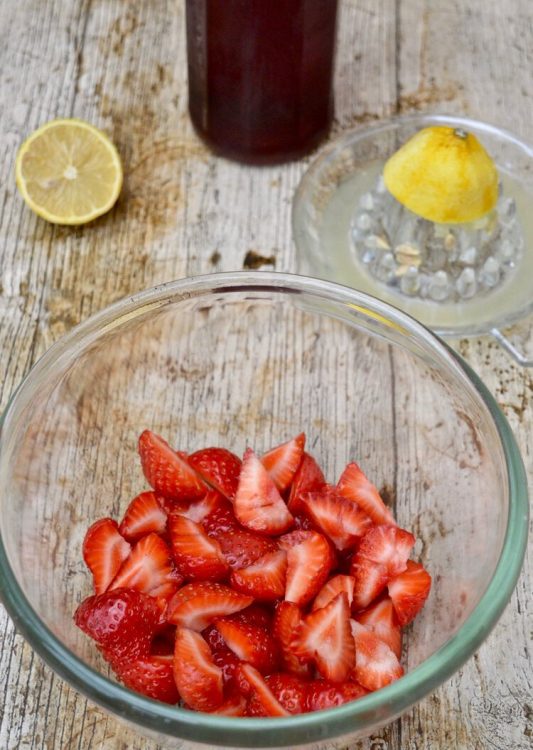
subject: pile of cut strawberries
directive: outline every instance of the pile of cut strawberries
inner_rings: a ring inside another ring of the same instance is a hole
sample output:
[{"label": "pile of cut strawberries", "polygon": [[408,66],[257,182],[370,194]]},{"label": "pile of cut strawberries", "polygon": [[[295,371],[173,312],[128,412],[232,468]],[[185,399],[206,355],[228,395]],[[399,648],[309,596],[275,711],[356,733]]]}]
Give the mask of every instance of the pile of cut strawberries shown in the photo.
[{"label": "pile of cut strawberries", "polygon": [[242,460],[225,448],[205,448],[189,455],[172,449],[162,438],[147,430],[139,438],[139,451],[144,475],[153,489],[133,498],[120,524],[108,517],[97,521],[86,531],[82,554],[93,576],[95,593],[79,605],[74,622],[93,639],[119,679],[128,687],[154,699],[194,710],[229,716],[283,716],[329,708],[366,695],[401,677],[402,628],[410,623],[422,607],[431,587],[431,578],[421,564],[409,560],[416,539],[398,526],[376,489],[354,462],[347,466],[336,485],[328,484],[317,462],[305,450],[304,433],[260,456],[247,449]]}]

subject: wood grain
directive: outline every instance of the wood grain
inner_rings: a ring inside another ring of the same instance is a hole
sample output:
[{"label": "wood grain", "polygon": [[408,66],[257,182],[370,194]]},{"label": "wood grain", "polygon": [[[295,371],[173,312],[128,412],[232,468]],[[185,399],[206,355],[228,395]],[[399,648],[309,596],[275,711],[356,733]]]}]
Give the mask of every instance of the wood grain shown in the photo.
[{"label": "wood grain", "polygon": [[[11,393],[38,357],[71,326],[120,297],[163,281],[193,274],[241,269],[250,250],[274,262],[275,271],[295,268],[290,223],[291,198],[309,160],[278,168],[250,169],[214,158],[194,136],[186,112],[186,78],[183,0],[79,0],[0,0],[0,182],[0,403],[4,408]],[[333,134],[392,113],[423,110],[463,113],[506,127],[533,141],[533,19],[529,0],[342,0],[336,79],[337,103]],[[453,678],[395,723],[350,750],[526,750],[533,746],[532,548],[516,590],[498,626],[481,649]],[[17,146],[34,128],[53,117],[73,115],[87,119],[111,133],[124,159],[126,179],[123,195],[113,211],[90,226],[77,229],[52,227],[31,214],[19,198],[14,184],[13,167]],[[43,665],[0,611],[0,679],[4,689],[0,702],[0,747],[9,750],[155,750],[156,746],[124,728],[87,702]],[[519,369],[492,341],[482,339],[455,343],[499,401],[517,436],[530,478],[532,474],[533,373]]]}]

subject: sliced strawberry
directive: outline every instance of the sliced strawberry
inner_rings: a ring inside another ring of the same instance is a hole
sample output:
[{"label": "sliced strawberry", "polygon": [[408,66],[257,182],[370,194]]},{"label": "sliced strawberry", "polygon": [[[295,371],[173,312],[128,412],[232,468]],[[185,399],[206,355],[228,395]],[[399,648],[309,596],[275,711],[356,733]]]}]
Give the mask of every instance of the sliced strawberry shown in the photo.
[{"label": "sliced strawberry", "polygon": [[248,567],[260,558],[267,554],[278,551],[277,542],[273,539],[243,529],[240,527],[228,532],[216,534],[216,538],[222,550],[226,561],[231,569],[236,570]]},{"label": "sliced strawberry", "polygon": [[353,674],[356,680],[364,687],[372,691],[382,688],[399,678],[403,675],[403,670],[396,656],[390,647],[364,626],[353,620],[350,623],[354,639],[356,652],[355,667]]},{"label": "sliced strawberry", "polygon": [[241,470],[238,487],[234,502],[235,515],[240,523],[251,530],[262,534],[273,535],[281,534],[288,530],[293,524],[293,519],[275,485],[264,466],[251,449],[246,449]]},{"label": "sliced strawberry", "polygon": [[300,497],[303,493],[317,491],[321,489],[326,483],[325,478],[320,468],[315,460],[311,455],[304,453],[299,467],[294,477],[291,487],[288,503],[288,507],[292,514],[301,514],[303,510],[300,501]]},{"label": "sliced strawberry", "polygon": [[303,542],[314,538],[316,531],[313,529],[297,529],[289,533],[282,535],[278,540],[278,547],[287,551],[293,547]]},{"label": "sliced strawberry", "polygon": [[339,480],[337,487],[340,493],[345,497],[359,506],[372,520],[376,524],[395,525],[395,521],[391,511],[384,503],[377,489],[367,478],[360,468],[356,463],[349,463],[345,469]]},{"label": "sliced strawberry", "polygon": [[284,668],[294,675],[305,676],[309,676],[309,665],[307,664],[294,653],[300,636],[300,630],[302,623],[302,615],[299,607],[291,602],[284,601],[279,603],[276,609],[273,626],[273,634],[280,646],[282,663]]},{"label": "sliced strawberry", "polygon": [[148,697],[170,704],[175,704],[179,702],[180,696],[175,682],[173,665],[174,661],[173,655],[166,656],[152,655],[134,660],[126,660],[121,663],[113,662],[113,667],[117,676],[127,687]]},{"label": "sliced strawberry", "polygon": [[227,618],[232,620],[262,627],[268,630],[272,629],[273,619],[273,614],[269,608],[261,604],[254,602],[252,605]]},{"label": "sliced strawberry", "polygon": [[215,665],[208,645],[200,634],[186,628],[177,628],[174,657],[174,676],[180,695],[190,708],[199,711],[211,711],[216,709],[223,703],[223,682],[221,670]]},{"label": "sliced strawberry", "polygon": [[314,532],[295,532],[301,534],[305,533],[310,535],[303,541],[290,548],[287,553],[287,573],[285,599],[298,605],[303,606],[312,600],[323,586],[334,563],[334,558],[328,542],[321,534]]},{"label": "sliced strawberry", "polygon": [[201,525],[181,515],[173,513],[169,518],[169,531],[174,558],[180,572],[186,579],[204,581],[210,580],[214,581],[223,579],[229,574],[229,568],[218,542],[208,536]]},{"label": "sliced strawberry", "polygon": [[230,578],[230,583],[235,590],[254,597],[254,599],[262,601],[274,601],[283,597],[285,593],[285,589],[287,566],[287,553],[283,550],[277,550],[261,557],[248,567],[233,571]]},{"label": "sliced strawberry", "polygon": [[117,523],[110,518],[103,518],[91,525],[87,531],[84,540],[82,550],[84,559],[93,576],[94,588],[96,594],[104,593],[107,589],[123,563],[130,553],[131,547],[119,532]]},{"label": "sliced strawberry", "polygon": [[[291,714],[297,714],[306,712],[308,684],[307,682],[293,675],[282,673],[275,673],[266,677],[265,681],[274,696],[283,708]],[[257,700],[256,696],[252,696],[248,706],[248,716],[265,716],[264,708],[261,702]]]},{"label": "sliced strawberry", "polygon": [[307,684],[306,695],[305,711],[317,711],[332,708],[362,697],[368,694],[368,691],[356,682],[351,681],[339,683],[334,683],[328,680],[320,679],[311,681]]},{"label": "sliced strawberry", "polygon": [[347,597],[350,608],[353,600],[354,580],[352,576],[346,575],[336,575],[330,579],[320,591],[313,602],[312,611],[326,607],[340,592],[345,592]]},{"label": "sliced strawberry", "polygon": [[226,699],[217,709],[210,712],[216,715],[235,717],[240,717],[245,716],[247,703],[245,698],[236,690],[232,690]]},{"label": "sliced strawberry", "polygon": [[357,614],[354,619],[376,635],[381,640],[387,644],[399,659],[401,655],[402,645],[402,639],[400,626],[391,600],[388,596],[373,604],[367,609]]},{"label": "sliced strawberry", "polygon": [[206,487],[194,470],[183,457],[173,450],[164,439],[148,430],[146,430],[140,435],[138,448],[145,477],[154,490],[166,497],[192,501],[200,498],[206,493]]},{"label": "sliced strawberry", "polygon": [[358,506],[346,499],[332,487],[326,485],[321,491],[301,494],[300,499],[305,511],[316,527],[330,539],[337,549],[342,550],[353,548],[364,535],[372,524],[371,520]]},{"label": "sliced strawberry", "polygon": [[133,659],[148,656],[150,644],[159,624],[160,612],[155,599],[132,589],[118,589],[87,598],[79,605],[74,616],[75,624],[95,641],[106,658],[122,662],[128,659]]},{"label": "sliced strawberry", "polygon": [[110,586],[110,590],[121,588],[132,588],[155,597],[166,597],[176,590],[179,580],[176,576],[171,557],[170,551],[164,541],[156,533],[151,533],[138,541],[125,561]]},{"label": "sliced strawberry", "polygon": [[383,525],[371,528],[363,538],[356,553],[353,557],[352,562],[351,573],[355,579],[354,596],[354,606],[356,610],[367,607],[374,598],[378,596],[390,580],[406,569],[407,561],[415,542],[413,535],[397,526]]},{"label": "sliced strawberry", "polygon": [[242,663],[238,669],[238,678],[241,691],[257,704],[259,705],[265,716],[290,716],[289,712],[284,708],[276,698],[259,672],[249,664]]},{"label": "sliced strawberry", "polygon": [[137,540],[141,537],[152,532],[162,534],[166,531],[167,515],[154,492],[143,492],[133,499],[126,511],[119,528],[120,533],[129,541],[133,542]]},{"label": "sliced strawberry", "polygon": [[263,628],[241,622],[232,621],[231,619],[220,618],[215,620],[214,624],[222,636],[228,648],[242,661],[248,662],[262,673],[267,674],[275,671],[279,666],[280,657],[278,645],[272,636]]},{"label": "sliced strawberry", "polygon": [[300,632],[300,636],[296,650],[297,655],[315,661],[318,670],[324,678],[337,682],[341,682],[347,679],[354,667],[355,659],[354,641],[350,627],[350,609],[346,594],[342,591],[327,606],[308,615],[305,619]]},{"label": "sliced strawberry", "polygon": [[167,619],[171,623],[197,631],[202,631],[217,618],[235,613],[249,606],[253,601],[252,597],[241,594],[222,584],[209,582],[194,582],[186,585],[178,591],[169,603]]},{"label": "sliced strawberry", "polygon": [[234,515],[230,504],[222,495],[215,490],[209,490],[203,498],[197,501],[191,503],[186,501],[167,501],[168,508],[166,513],[170,514],[179,514],[197,523],[202,523],[208,519],[212,514],[217,512],[226,505],[230,509],[232,516]]},{"label": "sliced strawberry", "polygon": [[289,487],[300,465],[303,455],[305,443],[305,434],[301,432],[298,436],[270,450],[261,457],[261,461],[263,465],[267,470],[278,490],[282,492]]},{"label": "sliced strawberry", "polygon": [[234,454],[226,449],[213,447],[197,451],[188,457],[188,462],[201,477],[206,482],[227,498],[233,500],[237,490],[242,461]]},{"label": "sliced strawberry", "polygon": [[237,530],[243,530],[236,518],[232,504],[218,492],[217,494],[217,500],[213,507],[209,512],[202,520],[202,524],[207,534],[212,537],[217,539],[222,535],[231,533]]},{"label": "sliced strawberry", "polygon": [[388,591],[399,622],[402,627],[410,623],[422,608],[429,594],[432,580],[430,575],[421,564],[408,560],[406,570],[393,578],[388,584]]}]

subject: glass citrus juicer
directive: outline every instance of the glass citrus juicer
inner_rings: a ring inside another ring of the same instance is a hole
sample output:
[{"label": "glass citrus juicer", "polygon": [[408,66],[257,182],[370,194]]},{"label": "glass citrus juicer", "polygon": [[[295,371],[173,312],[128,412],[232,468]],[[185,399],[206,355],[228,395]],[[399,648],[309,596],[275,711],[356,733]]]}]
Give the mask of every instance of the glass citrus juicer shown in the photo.
[{"label": "glass citrus juicer", "polygon": [[346,135],[331,143],[310,166],[296,193],[293,209],[293,227],[299,271],[347,284],[378,297],[411,314],[440,335],[456,338],[490,333],[521,365],[532,366],[533,361],[524,348],[501,330],[527,316],[533,308],[533,218],[529,208],[533,191],[532,148],[506,132],[468,118],[416,115],[384,122]]}]

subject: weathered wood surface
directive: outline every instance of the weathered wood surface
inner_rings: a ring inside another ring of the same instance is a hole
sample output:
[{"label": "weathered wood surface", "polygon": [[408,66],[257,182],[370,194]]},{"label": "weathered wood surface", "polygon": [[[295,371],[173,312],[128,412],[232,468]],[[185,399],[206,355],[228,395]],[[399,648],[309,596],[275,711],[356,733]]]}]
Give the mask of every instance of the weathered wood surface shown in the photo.
[{"label": "weathered wood surface", "polygon": [[[187,118],[183,0],[23,0],[0,0],[0,143],[1,163],[0,254],[0,395],[2,405],[38,356],[69,328],[116,299],[156,283],[191,274],[242,268],[248,253],[253,250],[278,271],[294,269],[290,227],[290,200],[307,162],[265,170],[248,169],[213,158],[196,139]],[[533,18],[530,0],[401,0],[342,0],[337,76],[336,133],[392,113],[426,109],[473,115],[511,129],[532,141],[533,87]],[[459,673],[400,720],[352,748],[359,750],[466,750],[474,749],[525,750],[533,746],[532,565],[530,556],[508,608],[487,642]],[[24,137],[45,120],[70,115],[86,118],[110,132],[124,157],[126,184],[117,209],[90,227],[72,230],[47,225],[28,211],[16,193],[12,171],[16,149]],[[46,668],[14,630],[4,611],[0,611],[1,652],[0,657],[0,748],[7,750],[120,750],[154,750],[155,746],[128,731],[88,703]],[[519,369],[491,341],[479,339],[458,344],[461,352],[485,380],[509,419],[522,448],[528,472],[532,476],[533,373]]]}]

